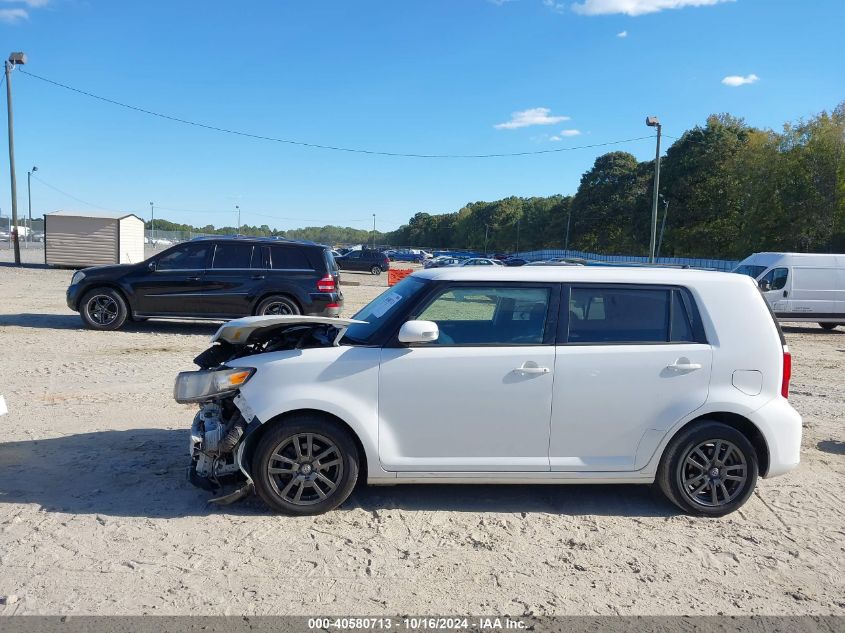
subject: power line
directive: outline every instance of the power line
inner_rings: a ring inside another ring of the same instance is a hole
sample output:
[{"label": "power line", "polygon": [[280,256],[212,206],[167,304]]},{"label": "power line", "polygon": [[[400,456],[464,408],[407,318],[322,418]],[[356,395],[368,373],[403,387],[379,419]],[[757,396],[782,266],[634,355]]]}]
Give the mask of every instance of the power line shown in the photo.
[{"label": "power line", "polygon": [[436,154],[393,152],[321,144],[256,134],[210,125],[157,112],[104,97],[19,69],[21,73],[38,80],[109,104],[181,124],[248,138],[318,149],[361,154],[408,158],[445,159],[459,159],[517,157],[549,154],[623,144],[653,138],[649,135],[614,141],[577,146],[518,152],[477,154]]}]

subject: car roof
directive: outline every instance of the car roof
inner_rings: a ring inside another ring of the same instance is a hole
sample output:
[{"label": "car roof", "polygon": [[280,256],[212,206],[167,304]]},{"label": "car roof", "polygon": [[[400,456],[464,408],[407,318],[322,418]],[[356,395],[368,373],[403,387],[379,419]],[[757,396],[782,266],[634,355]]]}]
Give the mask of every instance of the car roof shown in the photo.
[{"label": "car roof", "polygon": [[255,236],[233,235],[220,235],[218,236],[207,236],[195,237],[190,241],[226,241],[255,242],[269,244],[279,244],[294,245],[314,247],[329,249],[329,247],[309,241],[303,240],[293,240],[282,237],[267,237]]},{"label": "car roof", "polygon": [[596,282],[606,283],[669,284],[685,285],[699,281],[744,282],[742,274],[688,269],[660,268],[649,268],[562,266],[508,267],[502,266],[479,267],[431,268],[416,272],[412,275],[417,278],[443,281],[473,281],[486,282],[490,281],[559,282],[585,283]]}]

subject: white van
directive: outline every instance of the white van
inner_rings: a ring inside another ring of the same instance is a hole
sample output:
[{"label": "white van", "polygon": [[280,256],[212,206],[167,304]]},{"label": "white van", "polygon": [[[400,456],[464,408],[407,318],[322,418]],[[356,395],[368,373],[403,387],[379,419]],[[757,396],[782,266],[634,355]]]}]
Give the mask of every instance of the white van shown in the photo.
[{"label": "white van", "polygon": [[733,272],[749,275],[757,281],[762,293],[769,303],[777,318],[782,321],[815,322],[825,329],[832,329],[839,325],[845,325],[845,254],[823,254],[766,252],[754,254],[739,263]]}]

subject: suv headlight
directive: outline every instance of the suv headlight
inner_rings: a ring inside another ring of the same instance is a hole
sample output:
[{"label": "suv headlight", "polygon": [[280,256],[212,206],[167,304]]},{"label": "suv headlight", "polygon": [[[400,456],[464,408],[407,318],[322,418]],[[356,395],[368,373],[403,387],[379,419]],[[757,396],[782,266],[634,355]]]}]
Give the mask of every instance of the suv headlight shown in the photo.
[{"label": "suv headlight", "polygon": [[226,368],[219,370],[211,370],[180,372],[177,376],[174,388],[174,399],[180,403],[200,402],[227,395],[233,394],[253,376],[256,370],[252,368]]},{"label": "suv headlight", "polygon": [[86,276],[86,274],[82,271],[78,271],[73,274],[71,281],[71,285],[77,284],[83,280]]}]

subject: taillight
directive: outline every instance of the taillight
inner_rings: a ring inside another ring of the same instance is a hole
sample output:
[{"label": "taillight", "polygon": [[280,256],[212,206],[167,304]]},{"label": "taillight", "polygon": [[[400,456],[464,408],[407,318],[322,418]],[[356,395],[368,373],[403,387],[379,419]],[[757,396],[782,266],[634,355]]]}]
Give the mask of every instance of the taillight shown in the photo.
[{"label": "taillight", "polygon": [[317,286],[318,291],[323,292],[334,292],[336,288],[334,278],[330,275],[326,275],[318,281]]},{"label": "taillight", "polygon": [[792,368],[792,364],[791,355],[786,345],[783,348],[783,365],[782,382],[781,393],[784,398],[788,398],[789,390],[789,383],[791,378]]}]

